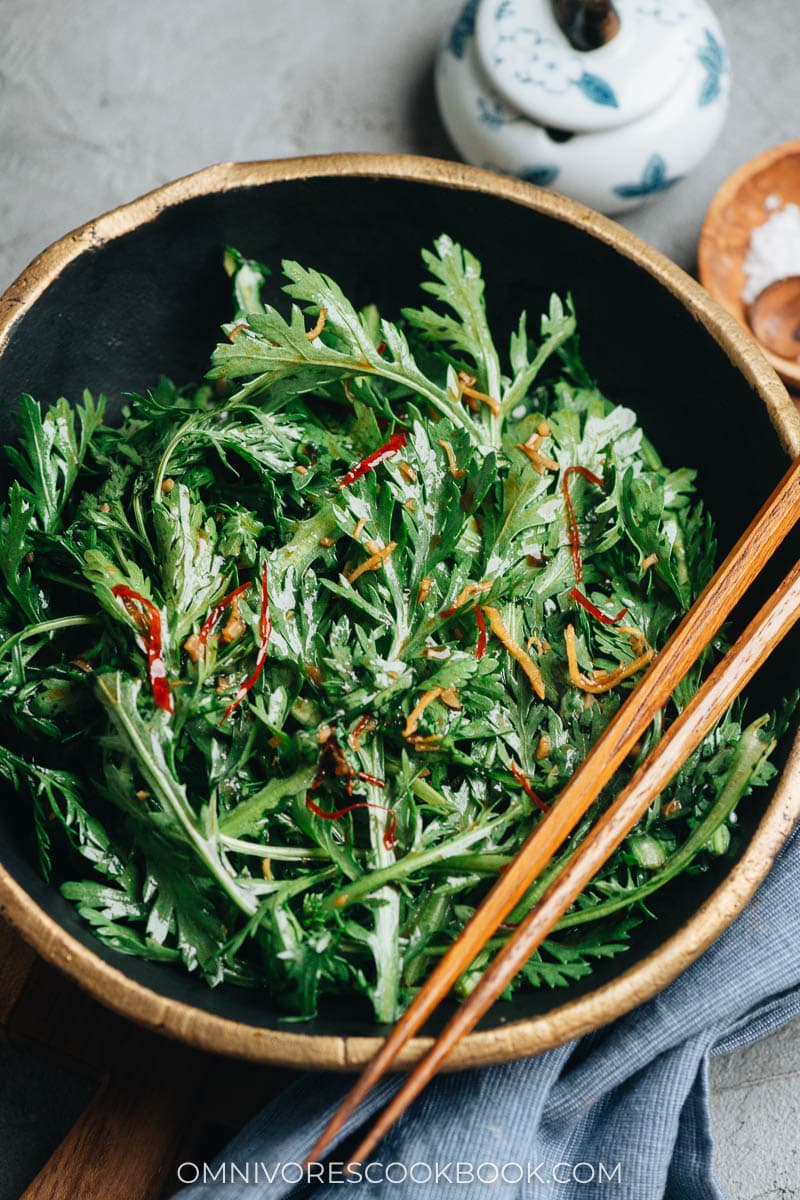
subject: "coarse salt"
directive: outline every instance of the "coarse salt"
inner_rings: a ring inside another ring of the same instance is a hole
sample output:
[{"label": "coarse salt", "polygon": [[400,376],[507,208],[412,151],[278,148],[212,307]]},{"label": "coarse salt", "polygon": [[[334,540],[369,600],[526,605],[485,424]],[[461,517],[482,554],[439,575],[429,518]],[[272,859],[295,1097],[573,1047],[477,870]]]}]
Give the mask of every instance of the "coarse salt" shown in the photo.
[{"label": "coarse salt", "polygon": [[790,203],[776,211],[773,202],[764,206],[773,210],[772,215],[761,225],[753,229],[744,266],[747,282],[741,296],[745,303],[750,304],[760,295],[763,290],[779,280],[800,274],[800,206]]}]

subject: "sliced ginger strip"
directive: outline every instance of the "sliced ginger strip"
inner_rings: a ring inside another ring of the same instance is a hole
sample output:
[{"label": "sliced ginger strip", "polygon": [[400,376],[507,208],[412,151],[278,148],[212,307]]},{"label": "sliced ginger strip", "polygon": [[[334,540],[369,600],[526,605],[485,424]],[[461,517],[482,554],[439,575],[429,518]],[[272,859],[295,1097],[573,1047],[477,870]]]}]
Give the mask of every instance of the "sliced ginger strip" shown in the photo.
[{"label": "sliced ginger strip", "polygon": [[476,378],[461,370],[458,374],[458,382],[460,395],[477,402],[485,404],[495,416],[500,416],[500,404],[498,400],[485,393],[474,388]]},{"label": "sliced ginger strip", "polygon": [[631,626],[617,626],[615,631],[627,636],[635,653],[639,656],[643,655],[649,651],[652,657],[653,652],[642,631],[635,627]]},{"label": "sliced ginger strip", "polygon": [[430,593],[433,581],[432,577],[426,575],[421,581],[419,587],[417,599],[417,605],[423,604],[427,599]]},{"label": "sliced ginger strip", "polygon": [[485,604],[482,609],[489,621],[491,631],[520,666],[528,679],[534,692],[541,700],[545,700],[545,687],[541,672],[528,653],[514,640],[504,624],[498,609]]},{"label": "sliced ginger strip", "polygon": [[603,694],[611,690],[624,680],[639,672],[651,662],[655,655],[654,650],[649,646],[636,659],[609,672],[596,672],[591,679],[580,671],[577,659],[576,637],[574,628],[571,624],[566,626],[565,637],[569,675],[574,686],[591,695]]},{"label": "sliced ginger strip", "polygon": [[449,471],[453,478],[458,479],[463,478],[466,473],[466,469],[458,467],[457,461],[454,450],[450,442],[445,439],[439,439],[437,444],[445,450],[448,460]]},{"label": "sliced ginger strip", "polygon": [[516,447],[527,456],[533,467],[540,474],[544,474],[545,471],[558,472],[560,468],[559,463],[551,457],[541,452],[539,448],[543,440],[541,433],[535,433],[530,436],[525,443],[516,443]]},{"label": "sliced ginger strip", "polygon": [[183,645],[184,650],[193,663],[198,664],[204,648],[200,640],[198,633],[195,632],[189,635]]},{"label": "sliced ginger strip", "polygon": [[311,329],[306,332],[305,336],[308,341],[312,341],[319,336],[325,327],[328,311],[326,307],[321,307],[319,313],[316,323]]},{"label": "sliced ginger strip", "polygon": [[433,735],[426,737],[419,735],[415,735],[408,739],[410,743],[417,752],[433,752],[440,748],[441,738],[437,735]]},{"label": "sliced ginger strip", "polygon": [[421,717],[428,706],[442,696],[443,689],[438,687],[425,691],[409,714],[402,732],[403,738],[418,740],[430,740],[428,739],[414,739]]},{"label": "sliced ginger strip", "polygon": [[247,627],[241,616],[239,605],[239,596],[235,595],[230,603],[229,614],[226,622],[222,629],[221,634],[222,639],[225,644],[230,644],[239,639],[247,631]]},{"label": "sliced ginger strip", "polygon": [[450,606],[439,615],[444,617],[454,615],[456,611],[476,596],[483,594],[491,590],[495,581],[495,579],[478,582],[472,582],[467,584],[458,595],[451,606]]},{"label": "sliced ginger strip", "polygon": [[344,577],[352,585],[360,576],[366,572],[379,570],[391,555],[396,547],[397,543],[391,540],[386,547],[375,549],[365,561]]}]

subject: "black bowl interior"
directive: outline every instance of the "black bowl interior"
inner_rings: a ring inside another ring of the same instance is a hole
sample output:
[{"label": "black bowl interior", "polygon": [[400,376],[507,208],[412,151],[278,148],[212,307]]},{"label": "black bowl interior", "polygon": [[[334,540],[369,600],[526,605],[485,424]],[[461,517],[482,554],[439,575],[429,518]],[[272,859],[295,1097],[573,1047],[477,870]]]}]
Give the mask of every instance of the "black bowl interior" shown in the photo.
[{"label": "black bowl interior", "polygon": [[[229,286],[221,267],[221,246],[230,243],[276,267],[282,257],[294,258],[332,274],[358,303],[374,301],[390,316],[415,299],[421,274],[419,250],[443,230],[472,249],[484,264],[490,317],[498,330],[510,330],[521,308],[538,315],[552,291],[575,296],[586,362],[610,398],[637,409],[647,432],[668,464],[698,467],[700,488],[716,520],[722,550],[730,546],[788,465],[759,398],[706,331],[660,283],[612,249],[571,225],[495,197],[413,182],[324,177],[271,184],[195,198],[168,209],[129,234],[91,248],[70,264],[16,323],[0,362],[0,435],[5,442],[14,437],[13,411],[22,390],[47,403],[62,394],[75,401],[85,386],[117,399],[124,391],[145,389],[163,373],[182,383],[200,378],[222,321],[230,315]],[[38,904],[80,941],[144,986],[203,1010],[257,1026],[317,1034],[362,1035],[378,1032],[365,1012],[329,1001],[313,1023],[285,1026],[266,995],[226,985],[211,991],[200,981],[172,969],[121,956],[96,941],[56,890],[43,883],[13,832],[13,798],[8,795],[0,810],[0,860]],[[660,920],[644,924],[632,949],[568,992],[540,992],[497,1006],[484,1023],[489,1026],[542,1013],[614,976],[672,934],[717,885],[728,867],[722,862],[714,873],[679,880],[656,899]],[[797,679],[798,639],[778,654],[753,687],[751,713],[791,690]],[[760,791],[740,809],[743,844],[767,805],[768,794]],[[798,555],[798,539],[773,564],[761,594]],[[279,281],[274,275],[269,289],[280,304]]]}]

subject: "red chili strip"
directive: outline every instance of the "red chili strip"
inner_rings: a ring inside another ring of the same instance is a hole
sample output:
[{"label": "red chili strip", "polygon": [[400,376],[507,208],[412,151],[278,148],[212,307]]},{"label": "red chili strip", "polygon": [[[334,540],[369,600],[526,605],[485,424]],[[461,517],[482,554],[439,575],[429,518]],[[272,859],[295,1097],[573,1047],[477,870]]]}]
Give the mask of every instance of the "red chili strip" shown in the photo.
[{"label": "red chili strip", "polygon": [[396,840],[396,815],[393,809],[387,806],[361,801],[353,803],[331,812],[323,810],[307,794],[305,803],[307,808],[315,815],[325,820],[337,820],[355,810],[364,808],[382,811],[389,814],[389,822],[383,836],[384,847],[388,850],[392,849]]},{"label": "red chili strip", "polygon": [[[146,598],[125,584],[118,584],[111,589],[114,596],[121,599],[140,627],[146,635],[145,642],[148,664],[148,674],[154,701],[157,707],[171,714],[174,710],[173,701],[162,653],[161,615],[158,609]],[[137,611],[133,611],[126,601],[133,601],[142,607]]]},{"label": "red chili strip", "polygon": [[382,356],[387,347],[386,341],[381,341],[377,348],[377,353]]},{"label": "red chili strip", "polygon": [[615,624],[622,620],[628,613],[628,608],[621,609],[617,615],[612,617],[604,613],[596,606],[575,586],[569,594],[581,607],[602,624],[610,626]]},{"label": "red chili strip", "polygon": [[338,484],[339,490],[350,485],[406,446],[407,442],[407,437],[405,433],[399,432],[392,435],[387,442],[348,471]]},{"label": "red chili strip", "polygon": [[373,720],[369,713],[365,713],[360,718],[348,739],[353,750],[356,751],[359,749],[361,736]]},{"label": "red chili strip", "polygon": [[[386,786],[385,781],[377,777],[362,771],[356,773],[356,778],[372,786],[382,789]],[[353,792],[353,787],[352,778],[348,778],[346,785],[347,796],[351,796]],[[315,786],[312,783],[312,788]]]},{"label": "red chili strip", "polygon": [[475,652],[475,659],[480,660],[483,656],[487,647],[487,629],[484,615],[481,607],[475,604],[474,609],[478,631],[478,635]]},{"label": "red chili strip", "polygon": [[540,798],[533,789],[529,781],[525,775],[513,761],[509,765],[512,773],[522,786],[526,793],[544,814],[549,811],[548,807]]},{"label": "red chili strip", "polygon": [[241,585],[222,598],[210,611],[201,628],[198,638],[199,643],[206,651],[208,639],[218,621],[227,607],[240,595],[250,589],[252,581]]},{"label": "red chili strip", "polygon": [[379,778],[362,771],[357,772],[357,778],[368,784],[382,789],[385,788],[385,781]]},{"label": "red chili strip", "polygon": [[575,473],[579,474],[589,482],[601,488],[603,487],[603,480],[583,466],[574,465],[565,469],[562,478],[562,488],[566,505],[572,557],[576,583],[582,582],[583,576],[583,567],[580,542],[580,536],[575,512],[569,489],[569,477]]},{"label": "red chili strip", "polygon": [[257,652],[254,670],[239,687],[233,700],[226,709],[221,723],[225,721],[231,713],[242,701],[258,680],[266,660],[268,645],[272,631],[272,623],[270,617],[268,588],[267,567],[266,562],[263,567],[261,608],[259,626],[260,642]]}]

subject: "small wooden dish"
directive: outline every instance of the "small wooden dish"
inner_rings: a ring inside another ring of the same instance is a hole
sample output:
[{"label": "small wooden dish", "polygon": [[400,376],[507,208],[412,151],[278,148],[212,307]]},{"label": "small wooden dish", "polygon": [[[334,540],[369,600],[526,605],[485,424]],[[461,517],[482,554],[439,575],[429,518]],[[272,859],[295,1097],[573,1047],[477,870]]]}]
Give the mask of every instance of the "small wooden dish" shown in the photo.
[{"label": "small wooden dish", "polygon": [[[704,288],[744,326],[753,332],[748,306],[741,296],[747,282],[744,267],[753,229],[763,224],[772,215],[767,203],[770,197],[779,197],[783,205],[791,203],[800,204],[800,141],[793,141],[773,148],[744,164],[721,186],[708,210],[701,235],[698,254],[699,275]],[[800,360],[782,357],[760,343],[765,355],[787,385],[800,390]]]}]

